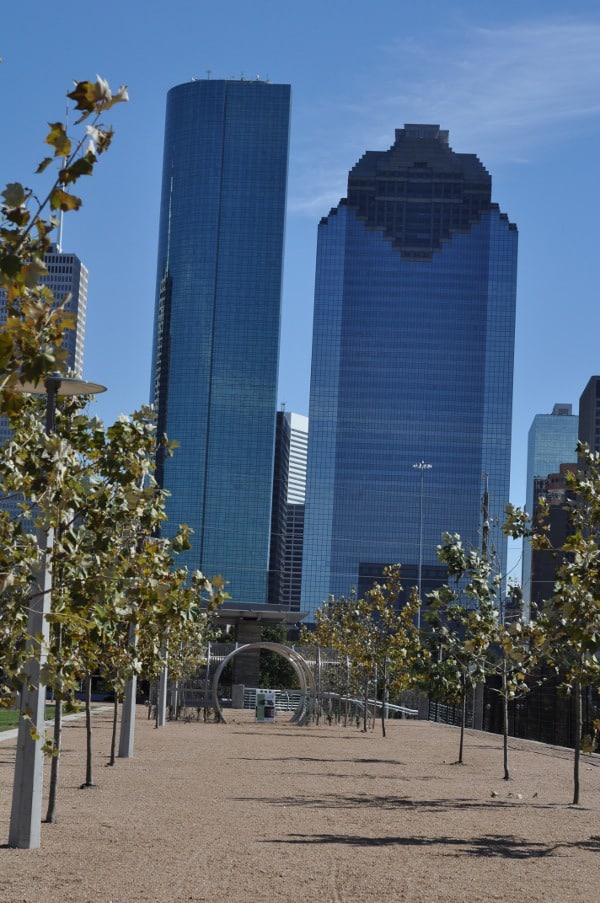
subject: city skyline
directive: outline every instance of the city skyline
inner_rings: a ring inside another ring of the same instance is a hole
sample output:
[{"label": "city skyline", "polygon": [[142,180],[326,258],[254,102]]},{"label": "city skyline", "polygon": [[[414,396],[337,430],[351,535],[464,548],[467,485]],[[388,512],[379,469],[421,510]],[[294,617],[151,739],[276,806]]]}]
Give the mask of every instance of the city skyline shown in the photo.
[{"label": "city skyline", "polygon": [[[71,0],[65,0],[59,17],[49,7],[36,10],[33,20],[25,8],[12,4],[2,16],[6,35],[28,34],[26,53],[14,39],[2,46],[2,111],[9,128],[0,152],[2,180],[40,186],[33,173],[44,152],[45,123],[64,117],[65,94],[74,79],[106,76],[114,88],[126,82],[132,101],[106,116],[116,129],[113,145],[91,180],[82,180],[83,207],[77,215],[66,215],[62,248],[84,259],[90,271],[85,376],[109,387],[92,409],[108,422],[148,401],[164,103],[168,88],[194,77],[256,75],[292,85],[293,99],[278,407],[307,414],[315,250],[318,218],[343,195],[345,176],[364,146],[383,147],[391,130],[408,121],[436,122],[450,131],[456,151],[474,149],[493,174],[497,201],[519,225],[520,243],[511,500],[519,505],[525,502],[527,432],[535,413],[550,412],[557,398],[575,405],[590,375],[600,370],[595,339],[600,323],[595,287],[600,280],[594,212],[600,198],[594,153],[600,128],[600,14],[592,0],[574,0],[567,12],[558,0],[526,4],[482,2],[426,2],[406,10],[391,2],[377,3],[378,15],[365,21],[363,4],[353,1],[325,10],[312,0],[274,16],[270,5],[236,3],[224,10],[194,8],[179,0],[170,5],[169,42],[164,39],[164,8],[150,0],[141,19],[136,5],[108,0],[103,7],[110,29],[93,29]],[[47,46],[57,48],[48,68]],[[587,329],[577,332],[571,324],[585,322]],[[520,575],[520,563],[515,559],[512,577]],[[561,366],[554,365],[559,347]]]}]

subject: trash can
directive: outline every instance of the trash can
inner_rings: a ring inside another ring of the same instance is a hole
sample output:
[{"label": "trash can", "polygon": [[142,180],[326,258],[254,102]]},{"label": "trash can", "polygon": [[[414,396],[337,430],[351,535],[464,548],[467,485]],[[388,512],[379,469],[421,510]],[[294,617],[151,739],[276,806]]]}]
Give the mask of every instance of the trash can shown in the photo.
[{"label": "trash can", "polygon": [[256,722],[268,722],[273,723],[275,720],[275,695],[274,691],[257,689],[256,696]]}]

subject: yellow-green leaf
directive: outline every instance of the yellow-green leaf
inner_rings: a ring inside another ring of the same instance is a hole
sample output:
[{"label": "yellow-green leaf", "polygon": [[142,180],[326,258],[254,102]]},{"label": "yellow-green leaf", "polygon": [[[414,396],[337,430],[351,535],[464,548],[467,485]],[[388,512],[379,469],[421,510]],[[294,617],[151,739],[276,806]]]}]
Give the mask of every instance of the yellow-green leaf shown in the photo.
[{"label": "yellow-green leaf", "polygon": [[7,184],[6,187],[2,193],[2,197],[5,204],[10,207],[18,207],[25,203],[27,196],[24,188],[22,184],[16,182]]},{"label": "yellow-green leaf", "polygon": [[59,188],[55,188],[50,197],[50,204],[52,209],[59,209],[64,211],[77,210],[81,205],[81,199],[73,195],[71,195]]},{"label": "yellow-green leaf", "polygon": [[50,127],[50,131],[46,139],[46,143],[55,148],[55,156],[68,156],[71,150],[71,142],[62,123],[58,122],[54,123],[49,123]]},{"label": "yellow-green leaf", "polygon": [[53,159],[52,157],[45,157],[40,163],[36,171],[36,175],[42,173],[49,165]]},{"label": "yellow-green leaf", "polygon": [[93,171],[93,167],[96,159],[92,153],[88,152],[77,160],[70,166],[61,170],[59,174],[59,181],[65,185],[76,181],[81,175],[91,175]]},{"label": "yellow-green leaf", "polygon": [[89,111],[93,110],[97,95],[96,90],[96,86],[92,83],[88,81],[77,82],[74,90],[66,95],[68,98],[74,100],[76,105],[76,109],[85,111]]}]

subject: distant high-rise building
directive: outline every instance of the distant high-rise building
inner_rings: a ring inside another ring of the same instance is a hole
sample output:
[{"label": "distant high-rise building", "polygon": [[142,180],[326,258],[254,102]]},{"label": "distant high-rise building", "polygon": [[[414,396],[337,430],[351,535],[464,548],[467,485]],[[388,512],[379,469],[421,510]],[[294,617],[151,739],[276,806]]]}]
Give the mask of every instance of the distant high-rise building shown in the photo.
[{"label": "distant high-rise building", "polygon": [[[44,263],[48,271],[39,282],[53,291],[56,305],[64,303],[64,309],[75,316],[75,328],[67,330],[64,335],[63,344],[67,352],[67,367],[73,376],[81,378],[83,374],[83,362],[88,286],[88,270],[76,254],[63,252],[57,244],[52,244],[44,257]],[[6,291],[0,288],[0,322],[4,324],[7,314]]]},{"label": "distant high-rise building", "polygon": [[[63,338],[63,345],[68,354],[66,364],[69,373],[78,378],[82,378],[88,286],[88,270],[75,254],[62,252],[57,244],[52,244],[43,259],[48,273],[39,281],[52,290],[56,304],[64,303],[65,310],[73,314],[75,318],[75,327],[66,331]],[[6,417],[0,415],[0,447],[6,444],[12,435]],[[14,498],[8,500],[0,500],[0,505],[15,516],[21,515],[18,499]],[[0,323],[4,323],[7,316],[7,304],[6,291],[0,288]]]},{"label": "distant high-rise building", "polygon": [[[67,352],[67,368],[72,375],[82,379],[88,284],[88,270],[75,254],[62,252],[57,244],[52,244],[43,259],[48,273],[39,281],[52,290],[57,305],[64,302],[65,310],[75,315],[75,328],[67,330],[64,335],[63,344]],[[5,322],[7,314],[6,290],[0,288],[0,323]],[[6,419],[2,417],[0,421],[0,444],[4,444],[11,435]]]},{"label": "distant high-rise building", "polygon": [[349,173],[347,197],[319,223],[310,404],[310,425],[302,593],[302,608],[312,613],[330,594],[345,595],[380,573],[386,564],[400,562],[405,577],[414,587],[421,573],[423,594],[444,578],[436,556],[442,532],[459,533],[467,546],[482,545],[482,493],[487,482],[491,527],[487,543],[505,570],[506,544],[499,527],[509,495],[513,363],[518,230],[491,200],[491,177],[475,155],[452,152],[447,133],[435,125],[405,125],[388,151],[367,151]]},{"label": "distant high-rise building", "polygon": [[173,457],[157,461],[158,482],[169,492],[167,534],[184,523],[193,528],[192,550],[184,556],[186,563],[210,576],[221,574],[228,582],[227,591],[239,602],[266,603],[270,528],[289,123],[290,87],[260,81],[205,79],[179,85],[168,92],[165,133],[151,396],[157,409],[159,430],[180,444]]},{"label": "distant high-rise building", "polygon": [[587,443],[592,452],[600,451],[600,376],[591,376],[580,397],[579,404],[579,420],[578,439],[582,442]]},{"label": "distant high-rise building", "polygon": [[[563,562],[563,554],[560,550],[564,545],[571,529],[567,504],[570,492],[567,474],[577,471],[577,462],[561,464],[557,471],[549,474],[545,477],[537,477],[533,479],[534,491],[534,500],[531,512],[535,520],[542,518],[550,545],[550,549],[536,549],[531,551],[531,572],[529,600],[525,612],[527,618],[536,616],[537,612],[543,609],[546,602],[553,596],[558,569]],[[544,500],[545,510],[541,509],[540,500]]]},{"label": "distant high-rise building", "polygon": [[294,612],[301,608],[301,593],[305,503],[309,425],[308,417],[292,412],[289,416],[290,424],[290,453],[287,494],[287,513],[282,604]]},{"label": "distant high-rise building", "polygon": [[[578,433],[578,417],[572,414],[572,404],[557,404],[553,406],[552,414],[539,414],[534,417],[528,435],[528,447],[526,483],[526,511],[533,516],[537,502],[536,479],[546,481],[549,473],[558,472],[561,464],[576,460],[576,449]],[[531,594],[531,575],[532,553],[530,542],[524,538],[522,561],[522,585],[524,613],[528,617],[530,603],[533,598]]]},{"label": "distant high-rise building", "polygon": [[308,418],[303,415],[281,411],[277,415],[271,546],[269,581],[269,602],[287,607],[291,610],[299,610],[300,604],[305,493],[308,437]]},{"label": "distant high-rise building", "polygon": [[88,270],[75,254],[63,252],[54,244],[45,255],[44,261],[49,273],[41,281],[52,290],[56,301],[61,303],[67,296],[71,296],[64,306],[66,310],[74,315],[76,325],[74,329],[65,331],[63,343],[68,353],[67,365],[72,375],[82,379],[87,303],[88,281]]},{"label": "distant high-rise building", "polygon": [[275,605],[280,605],[282,600],[287,520],[287,488],[288,484],[291,430],[289,421],[284,411],[278,411],[276,419],[275,448],[272,505],[270,550],[268,584],[268,603]]}]

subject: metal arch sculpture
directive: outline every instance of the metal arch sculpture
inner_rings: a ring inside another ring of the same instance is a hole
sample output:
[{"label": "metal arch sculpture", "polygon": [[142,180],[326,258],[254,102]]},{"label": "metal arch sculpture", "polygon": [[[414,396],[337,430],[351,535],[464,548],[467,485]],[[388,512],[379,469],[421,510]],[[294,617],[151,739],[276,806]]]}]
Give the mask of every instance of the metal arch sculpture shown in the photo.
[{"label": "metal arch sculpture", "polygon": [[291,719],[299,724],[304,724],[309,714],[316,696],[316,687],[313,674],[306,660],[293,648],[278,643],[266,641],[246,644],[235,649],[227,655],[219,665],[214,675],[212,683],[212,697],[214,709],[218,713],[220,721],[226,724],[227,722],[220,705],[218,697],[218,686],[221,675],[228,662],[241,652],[259,649],[267,649],[284,657],[292,666],[299,680],[302,694],[302,699]]}]

